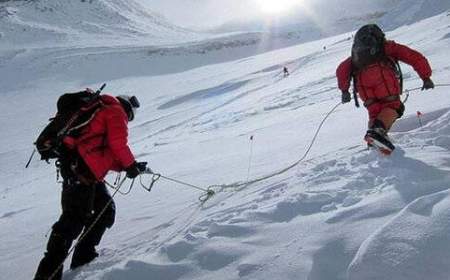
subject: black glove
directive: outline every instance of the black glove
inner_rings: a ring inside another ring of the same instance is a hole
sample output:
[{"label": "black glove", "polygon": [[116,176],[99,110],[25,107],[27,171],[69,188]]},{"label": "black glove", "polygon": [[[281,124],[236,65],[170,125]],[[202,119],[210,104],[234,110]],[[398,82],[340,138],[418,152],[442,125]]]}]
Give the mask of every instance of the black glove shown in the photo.
[{"label": "black glove", "polygon": [[434,89],[435,86],[433,82],[430,78],[425,78],[423,81],[422,92],[423,90]]},{"label": "black glove", "polygon": [[137,164],[138,168],[141,173],[145,171],[146,171],[147,167],[147,162],[137,162]]},{"label": "black glove", "polygon": [[137,177],[141,172],[145,171],[147,163],[148,162],[136,162],[135,160],[135,162],[125,169],[127,177],[133,179]]},{"label": "black glove", "polygon": [[342,101],[343,105],[345,103],[347,103],[351,101],[351,95],[349,91],[347,90],[343,90],[342,93]]}]

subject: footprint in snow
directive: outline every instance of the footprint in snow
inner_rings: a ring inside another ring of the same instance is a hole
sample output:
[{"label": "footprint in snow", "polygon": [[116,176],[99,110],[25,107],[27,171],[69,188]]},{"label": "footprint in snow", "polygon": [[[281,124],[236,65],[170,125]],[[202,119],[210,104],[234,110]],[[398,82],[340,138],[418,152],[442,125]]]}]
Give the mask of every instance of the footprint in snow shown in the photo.
[{"label": "footprint in snow", "polygon": [[164,265],[153,264],[140,261],[133,261],[135,260],[127,262],[124,268],[116,268],[106,273],[102,279],[114,280],[133,279],[153,279],[176,280],[181,279],[184,275],[192,271],[192,268],[187,265],[178,264]]}]

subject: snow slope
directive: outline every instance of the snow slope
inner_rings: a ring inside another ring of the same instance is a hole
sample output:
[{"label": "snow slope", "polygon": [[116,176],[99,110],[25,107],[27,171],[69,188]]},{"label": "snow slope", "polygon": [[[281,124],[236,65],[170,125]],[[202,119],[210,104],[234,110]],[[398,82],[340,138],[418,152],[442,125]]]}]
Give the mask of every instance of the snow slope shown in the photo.
[{"label": "snow slope", "polygon": [[36,1],[18,0],[14,1],[0,1],[0,47],[34,46],[33,47],[72,45],[79,46],[93,46],[113,44],[122,44],[135,45],[140,42],[155,45],[200,39],[204,37],[196,33],[171,24],[161,16],[146,10],[135,1],[113,0],[40,0]]},{"label": "snow slope", "polygon": [[[245,279],[297,279],[320,280],[364,279],[444,279],[450,273],[448,241],[450,146],[450,99],[447,88],[439,87],[429,92],[412,92],[406,105],[406,113],[393,130],[392,136],[398,147],[392,157],[380,157],[375,151],[367,151],[361,140],[367,126],[365,109],[356,109],[350,104],[340,106],[327,121],[307,158],[296,167],[278,176],[239,189],[225,188],[202,206],[197,202],[201,192],[162,180],[158,181],[151,194],[136,186],[128,196],[116,196],[118,214],[115,226],[107,232],[99,248],[101,256],[91,264],[79,270],[65,273],[65,279],[155,279],[160,280]],[[127,75],[125,70],[106,65],[104,70],[81,74],[70,67],[84,69],[99,62],[98,57],[73,47],[77,60],[71,58],[71,51],[51,52],[46,63],[45,54],[27,50],[2,55],[2,76],[11,73],[1,82],[0,125],[3,134],[0,138],[0,229],[0,279],[30,279],[45,248],[46,233],[59,214],[59,189],[53,167],[35,160],[27,171],[23,167],[31,150],[32,140],[55,109],[55,99],[61,93],[89,85],[94,87],[106,80],[111,94],[137,94],[143,105],[130,130],[130,142],[139,160],[147,160],[153,169],[167,176],[205,187],[236,182],[265,175],[288,166],[302,156],[320,122],[340,98],[334,75],[337,64],[348,55],[351,43],[350,33],[227,62],[226,51],[214,53],[225,56],[221,62],[213,59],[187,67],[188,63],[202,57],[185,51],[176,57],[163,56],[154,64],[136,54],[132,60],[119,47],[101,51],[104,60],[134,71]],[[432,62],[435,83],[449,83],[450,14],[448,12],[392,31],[387,36],[422,51]],[[404,66],[406,88],[419,87],[422,83],[410,67]],[[164,67],[166,63],[175,68],[156,73],[145,72],[147,68]],[[280,77],[284,64],[292,71],[288,78]],[[421,127],[415,115],[418,110],[424,114]]]}]

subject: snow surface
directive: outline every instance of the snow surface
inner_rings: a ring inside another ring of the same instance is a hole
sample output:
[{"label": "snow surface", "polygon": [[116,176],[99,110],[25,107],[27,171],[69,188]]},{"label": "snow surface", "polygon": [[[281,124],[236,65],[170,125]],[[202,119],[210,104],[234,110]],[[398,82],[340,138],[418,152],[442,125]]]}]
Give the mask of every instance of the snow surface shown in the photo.
[{"label": "snow surface", "polygon": [[[99,248],[100,257],[82,269],[66,272],[64,279],[82,280],[151,279],[160,280],[245,279],[301,279],[316,280],[369,279],[449,280],[450,268],[450,196],[448,191],[450,179],[450,97],[448,88],[439,87],[432,91],[411,93],[404,118],[398,121],[391,135],[398,148],[391,157],[381,157],[376,151],[367,151],[362,141],[367,119],[365,109],[356,109],[350,104],[340,106],[325,124],[307,159],[286,173],[246,187],[221,191],[202,206],[197,200],[201,192],[163,180],[158,181],[151,194],[136,186],[129,195],[115,197],[118,210],[116,224],[106,234]],[[29,169],[24,169],[35,137],[55,110],[55,100],[61,93],[108,82],[107,92],[114,94],[136,94],[143,105],[130,129],[130,142],[139,160],[147,160],[152,169],[168,176],[202,186],[233,183],[247,180],[250,154],[252,150],[250,179],[282,169],[300,158],[309,144],[319,123],[340,99],[334,75],[337,64],[349,54],[351,33],[252,56],[245,46],[236,47],[242,54],[230,54],[224,49],[199,53],[191,46],[185,51],[147,57],[143,46],[130,47],[66,46],[55,48],[10,48],[0,51],[1,96],[0,111],[0,179],[0,279],[31,279],[44,250],[50,225],[59,217],[59,187],[53,167],[35,159]],[[387,36],[422,51],[433,65],[435,83],[449,83],[450,13],[445,13],[392,31]],[[421,86],[421,81],[410,67],[404,66],[405,88]],[[281,78],[284,64],[292,71],[288,78]],[[423,113],[421,127],[416,116],[417,110]]]},{"label": "snow surface", "polygon": [[34,47],[69,45],[78,46],[118,44],[136,44],[140,42],[154,45],[174,42],[189,41],[202,38],[199,34],[171,24],[161,16],[146,10],[135,1],[113,0],[40,0],[36,1],[18,0],[16,1],[0,1],[0,32],[2,40],[0,46],[15,46],[22,45]]}]

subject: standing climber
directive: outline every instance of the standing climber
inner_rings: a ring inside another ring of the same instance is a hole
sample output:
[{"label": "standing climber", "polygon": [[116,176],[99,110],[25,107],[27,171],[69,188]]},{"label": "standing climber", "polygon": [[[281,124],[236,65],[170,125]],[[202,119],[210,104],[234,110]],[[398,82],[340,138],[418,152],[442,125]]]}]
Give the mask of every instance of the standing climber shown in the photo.
[{"label": "standing climber", "polygon": [[283,68],[283,75],[284,77],[288,77],[290,74],[288,69],[285,65]]},{"label": "standing climber", "polygon": [[354,94],[358,93],[368,111],[369,117],[368,130],[364,138],[368,145],[377,147],[385,154],[390,154],[395,148],[387,135],[394,122],[403,115],[405,108],[400,99],[402,89],[401,72],[398,68],[398,60],[411,65],[423,81],[422,90],[432,89],[435,85],[431,79],[432,70],[426,58],[420,53],[408,47],[386,39],[382,30],[376,24],[369,24],[360,28],[354,37],[351,56],[342,62],[338,67],[336,72],[339,88],[342,92],[342,103],[350,102],[351,98],[349,90],[350,84],[353,78]]},{"label": "standing climber", "polygon": [[[135,178],[141,173],[142,163],[137,163],[127,143],[128,132],[127,123],[133,120],[136,108],[140,107],[136,97],[122,96],[99,95],[98,100],[86,107],[83,112],[87,112],[87,108],[95,107],[88,119],[83,121],[83,125],[77,125],[79,132],[65,136],[62,140],[62,148],[58,148],[58,166],[63,179],[61,200],[62,208],[62,213],[58,220],[53,226],[47,245],[47,249],[43,258],[40,262],[34,280],[58,280],[62,278],[63,263],[74,240],[83,232],[72,257],[71,268],[73,269],[88,263],[98,256],[95,248],[99,243],[106,229],[113,225],[115,218],[115,205],[104,184],[104,178],[110,170],[120,171],[125,170],[128,178]],[[49,134],[48,129],[38,138],[37,147],[40,152],[47,149],[47,154],[42,152],[43,158],[49,157],[52,141],[44,139],[45,133]],[[92,92],[82,92],[70,95],[76,98],[90,96]],[[64,113],[59,111],[54,120],[59,120]],[[59,105],[63,103],[72,103],[58,101]]]}]

